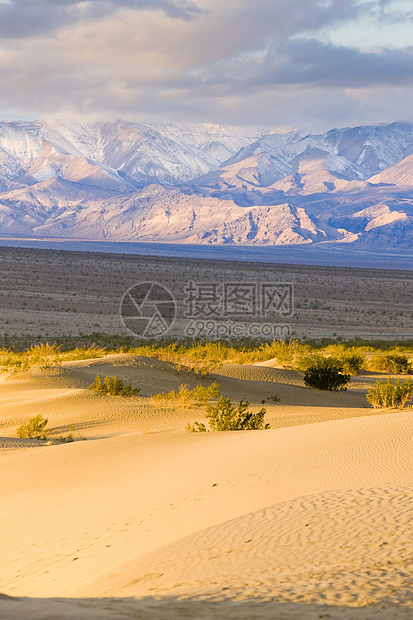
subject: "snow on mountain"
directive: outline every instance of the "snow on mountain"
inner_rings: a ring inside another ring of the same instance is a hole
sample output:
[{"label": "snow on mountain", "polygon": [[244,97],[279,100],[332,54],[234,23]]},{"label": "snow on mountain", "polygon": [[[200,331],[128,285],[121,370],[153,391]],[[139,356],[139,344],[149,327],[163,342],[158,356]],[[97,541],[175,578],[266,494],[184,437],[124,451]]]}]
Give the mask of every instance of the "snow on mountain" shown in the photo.
[{"label": "snow on mountain", "polygon": [[105,165],[137,185],[144,186],[156,181],[171,185],[189,181],[217,167],[257,136],[257,132],[243,132],[236,128],[231,131],[220,126],[204,125],[191,127],[144,123],[133,123],[120,120],[113,122],[97,122],[85,124],[60,120],[44,125],[44,137],[54,144],[58,144],[69,154],[81,155],[101,165]]},{"label": "snow on mountain", "polygon": [[325,134],[313,135],[287,128],[270,131],[203,125],[178,126],[169,124],[118,121],[85,123],[58,120],[29,122],[0,122],[0,235],[77,238],[94,240],[107,239],[123,241],[161,241],[191,243],[291,244],[329,241],[372,247],[413,247],[413,124],[402,123],[331,130]]},{"label": "snow on mountain", "polygon": [[413,186],[413,155],[409,155],[392,166],[373,176],[369,179],[369,183],[377,185],[382,184],[390,184],[396,186]]},{"label": "snow on mountain", "polygon": [[387,125],[371,126],[331,130],[324,137],[325,144],[336,154],[358,166],[363,173],[363,181],[392,165],[393,165],[412,152],[413,140],[413,124],[398,122]]},{"label": "snow on mountain", "polygon": [[[283,191],[288,194],[297,195],[308,195],[317,193],[332,192],[338,190],[353,190],[356,188],[361,189],[364,185],[359,181],[349,181],[342,177],[345,170],[350,171],[350,166],[342,164],[340,156],[333,156],[324,150],[317,148],[307,148],[303,153],[291,161],[292,173],[274,184],[273,187]],[[342,173],[338,177],[337,169],[341,169]]]}]

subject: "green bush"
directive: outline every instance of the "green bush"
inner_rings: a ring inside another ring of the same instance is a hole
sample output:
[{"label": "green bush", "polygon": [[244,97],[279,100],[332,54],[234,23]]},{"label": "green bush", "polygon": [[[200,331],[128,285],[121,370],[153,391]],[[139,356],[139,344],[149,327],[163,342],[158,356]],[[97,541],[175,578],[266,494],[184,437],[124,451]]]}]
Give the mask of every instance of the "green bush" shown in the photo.
[{"label": "green bush", "polygon": [[29,420],[27,424],[23,424],[17,428],[17,436],[20,438],[32,438],[46,440],[48,431],[45,431],[45,428],[48,422],[48,418],[44,418],[40,413]]},{"label": "green bush", "polygon": [[402,409],[410,399],[413,393],[413,383],[411,379],[408,379],[402,383],[400,379],[399,379],[394,383],[392,383],[389,377],[385,383],[380,379],[377,380],[374,387],[369,388],[367,395],[367,400],[375,408],[395,408]]},{"label": "green bush", "polygon": [[301,352],[297,357],[294,363],[294,370],[306,371],[310,366],[314,365],[319,358],[322,357],[319,353]]},{"label": "green bush", "polygon": [[364,355],[353,348],[345,350],[341,355],[337,356],[342,365],[342,369],[344,373],[354,376],[359,374],[360,370],[364,367],[366,363],[366,359]]},{"label": "green bush", "polygon": [[116,375],[114,377],[110,377],[106,376],[103,381],[103,383],[99,375],[97,375],[93,383],[89,385],[89,389],[96,392],[107,395],[115,396],[115,395],[127,397],[136,396],[139,392],[141,388],[135,388],[130,385],[126,386],[124,385],[122,380],[117,378]]},{"label": "green bush", "polygon": [[195,387],[192,391],[195,401],[201,405],[206,405],[209,400],[218,398],[220,395],[220,386],[217,382],[213,382],[210,386],[206,387],[199,385]]},{"label": "green bush", "polygon": [[[224,431],[255,430],[268,429],[270,424],[264,424],[265,408],[261,408],[259,412],[255,413],[248,411],[249,401],[244,402],[241,400],[237,406],[233,405],[230,399],[220,396],[215,406],[208,404],[206,416],[212,431]],[[189,423],[185,429],[189,432],[206,432],[206,426],[196,421],[192,427]]]},{"label": "green bush", "polygon": [[336,390],[339,388],[343,389],[346,384],[350,381],[350,376],[343,373],[343,366],[341,362],[335,358],[331,357],[326,358],[320,355],[321,356],[314,356],[312,364],[305,370],[304,379],[305,386],[321,390]]},{"label": "green bush", "polygon": [[410,374],[412,371],[411,363],[406,355],[395,352],[384,352],[373,356],[370,362],[370,369],[375,371],[396,374]]}]

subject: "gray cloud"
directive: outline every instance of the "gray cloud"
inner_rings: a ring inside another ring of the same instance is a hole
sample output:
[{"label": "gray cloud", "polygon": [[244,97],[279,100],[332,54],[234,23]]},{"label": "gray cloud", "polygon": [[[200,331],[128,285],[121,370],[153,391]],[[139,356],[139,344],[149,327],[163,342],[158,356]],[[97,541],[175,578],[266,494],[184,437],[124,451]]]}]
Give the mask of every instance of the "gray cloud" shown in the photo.
[{"label": "gray cloud", "polygon": [[73,24],[79,21],[92,21],[115,13],[123,7],[133,10],[161,10],[168,16],[179,19],[191,19],[201,11],[189,0],[54,0],[12,0],[8,3],[0,2],[0,38],[8,39],[29,37],[38,35],[49,34],[59,28]]},{"label": "gray cloud", "polygon": [[413,48],[363,50],[330,43],[327,35],[337,26],[350,25],[365,18],[380,23],[396,17],[391,0],[270,0],[181,0],[91,0],[83,2],[72,0],[16,0],[9,4],[0,3],[0,35],[9,39],[0,42],[0,114],[4,117],[11,110],[30,117],[47,115],[143,118],[186,122],[205,121],[231,123],[293,124],[301,126],[309,122],[339,124],[398,119],[413,120],[410,106],[413,76]]},{"label": "gray cloud", "polygon": [[384,49],[377,51],[366,52],[351,48],[326,44],[314,39],[296,39],[270,49],[255,57],[241,59],[237,58],[212,65],[197,73],[198,87],[206,90],[223,88],[228,92],[246,93],[263,87],[289,85],[346,88],[367,88],[377,86],[405,86],[413,83],[413,47],[405,49]]}]

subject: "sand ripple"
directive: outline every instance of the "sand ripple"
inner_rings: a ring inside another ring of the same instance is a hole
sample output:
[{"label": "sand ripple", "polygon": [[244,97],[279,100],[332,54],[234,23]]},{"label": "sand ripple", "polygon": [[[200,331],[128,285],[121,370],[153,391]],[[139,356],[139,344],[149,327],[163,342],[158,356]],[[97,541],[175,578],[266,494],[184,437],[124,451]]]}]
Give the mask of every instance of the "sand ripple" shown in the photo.
[{"label": "sand ripple", "polygon": [[310,603],[353,606],[368,605],[392,605],[413,607],[412,575],[413,571],[413,536],[411,525],[413,518],[413,489],[404,487],[377,487],[343,492],[334,491],[287,502],[232,520],[189,537],[157,552],[136,568],[136,578],[125,587],[125,593],[143,596],[159,592],[171,596],[184,596],[193,595],[219,598],[228,590],[233,598],[244,599],[250,597],[271,598],[281,602]]}]

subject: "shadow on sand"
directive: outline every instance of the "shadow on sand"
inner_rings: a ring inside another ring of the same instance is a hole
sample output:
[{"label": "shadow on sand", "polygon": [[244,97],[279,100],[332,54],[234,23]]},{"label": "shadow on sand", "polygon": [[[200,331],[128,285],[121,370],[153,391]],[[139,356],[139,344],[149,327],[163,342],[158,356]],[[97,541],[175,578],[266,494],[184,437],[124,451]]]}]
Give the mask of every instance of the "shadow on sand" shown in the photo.
[{"label": "shadow on sand", "polygon": [[263,601],[247,599],[242,601],[224,600],[219,601],[193,598],[189,599],[164,598],[86,598],[80,599],[58,598],[44,599],[8,597],[0,594],[0,620],[7,620],[165,620],[180,620],[184,619],[205,620],[231,619],[236,620],[318,620],[410,620],[413,616],[413,609],[405,607],[380,608],[376,607],[349,607],[325,605],[314,603],[278,603],[274,601]]}]

